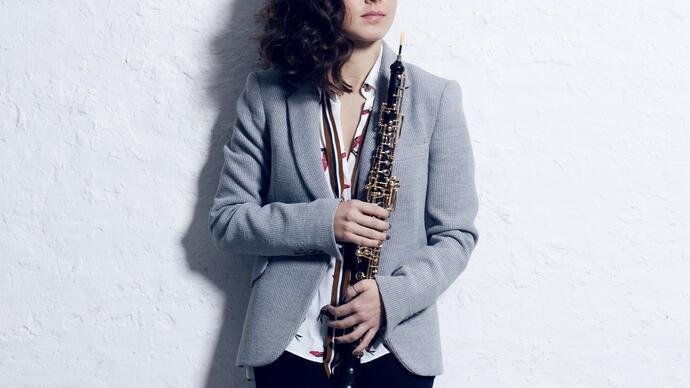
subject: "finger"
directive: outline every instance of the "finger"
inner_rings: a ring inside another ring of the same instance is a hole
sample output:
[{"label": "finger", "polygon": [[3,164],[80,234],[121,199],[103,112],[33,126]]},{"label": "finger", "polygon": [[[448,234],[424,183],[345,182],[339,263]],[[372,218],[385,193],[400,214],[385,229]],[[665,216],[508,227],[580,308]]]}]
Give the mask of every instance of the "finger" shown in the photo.
[{"label": "finger", "polygon": [[359,307],[359,302],[355,303],[353,300],[339,306],[335,307],[331,305],[326,305],[325,309],[333,316],[337,318],[344,317],[356,311],[356,307]]},{"label": "finger", "polygon": [[330,327],[341,329],[349,328],[354,326],[362,322],[362,319],[357,315],[352,315],[345,318],[338,320],[326,320],[326,324]]},{"label": "finger", "polygon": [[354,349],[352,354],[355,355],[359,353],[363,353],[364,349],[366,349],[369,345],[369,344],[376,333],[376,330],[373,328],[369,328],[360,342],[358,346]]},{"label": "finger", "polygon": [[355,220],[358,224],[367,228],[382,232],[389,230],[391,225],[390,221],[380,219],[366,214],[361,213],[355,216]]},{"label": "finger", "polygon": [[356,207],[360,210],[360,212],[364,213],[368,215],[372,215],[381,219],[388,219],[390,212],[384,208],[376,204],[358,200],[355,203]]},{"label": "finger", "polygon": [[369,328],[363,325],[359,325],[351,332],[346,335],[340,336],[334,338],[336,342],[341,343],[349,343],[354,341],[362,337]]},{"label": "finger", "polygon": [[[349,230],[358,236],[371,240],[376,240],[376,244],[377,243],[386,239],[388,235],[385,233],[360,224],[355,222],[350,226]],[[362,215],[361,217],[367,218],[374,219],[374,218]]]},{"label": "finger", "polygon": [[361,292],[356,291],[358,290],[354,287],[358,284],[354,284],[356,285],[349,286],[345,291],[345,301],[348,302],[351,300]]},{"label": "finger", "polygon": [[346,288],[345,293],[346,302],[348,302],[360,294],[367,291],[375,285],[371,284],[376,282],[374,279],[362,279],[356,283]]},{"label": "finger", "polygon": [[[372,247],[378,247],[382,243],[383,239],[373,239],[362,236],[356,233],[349,231],[343,233],[344,240],[361,246]],[[350,229],[355,230],[361,230],[358,228],[364,228],[354,223]]]}]

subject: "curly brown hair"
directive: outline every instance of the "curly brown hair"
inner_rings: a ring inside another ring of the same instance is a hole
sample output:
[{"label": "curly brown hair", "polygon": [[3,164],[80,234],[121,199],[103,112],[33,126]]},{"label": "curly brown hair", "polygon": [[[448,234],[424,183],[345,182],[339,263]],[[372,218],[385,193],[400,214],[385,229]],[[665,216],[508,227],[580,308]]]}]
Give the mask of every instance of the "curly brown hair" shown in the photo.
[{"label": "curly brown hair", "polygon": [[343,32],[342,27],[345,15],[345,6],[342,0],[269,0],[256,14],[257,21],[263,24],[263,33],[255,37],[260,43],[260,63],[265,68],[273,66],[281,71],[288,80],[299,82],[307,78],[312,78],[315,83],[329,93],[344,92],[350,93],[353,87],[343,80],[340,73],[343,65],[352,53],[353,41]]}]

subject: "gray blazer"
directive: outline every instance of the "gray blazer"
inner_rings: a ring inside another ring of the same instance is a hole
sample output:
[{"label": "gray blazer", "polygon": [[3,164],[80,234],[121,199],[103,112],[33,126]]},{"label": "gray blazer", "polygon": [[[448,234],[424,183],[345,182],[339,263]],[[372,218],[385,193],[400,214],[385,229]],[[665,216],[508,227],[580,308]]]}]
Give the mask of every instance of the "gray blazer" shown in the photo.
[{"label": "gray blazer", "polygon": [[[251,292],[236,361],[236,366],[261,366],[276,360],[291,341],[304,317],[331,255],[342,258],[334,234],[333,221],[339,202],[323,175],[319,138],[319,104],[317,88],[311,83],[292,84],[281,81],[280,73],[271,68],[250,73],[236,106],[238,116],[230,138],[223,148],[224,162],[209,217],[209,229],[216,245],[231,254],[251,255],[255,260],[250,282]],[[384,309],[383,340],[395,357],[410,371],[419,375],[440,375],[443,371],[442,356],[436,300],[463,271],[478,240],[478,233],[474,223],[478,209],[472,149],[463,109],[461,88],[458,82],[434,75],[410,63],[405,63],[408,80],[403,105],[405,120],[395,151],[394,173],[400,181],[396,208],[389,217],[391,239],[384,242],[377,281]],[[385,100],[390,74],[389,66],[395,59],[395,53],[385,42],[371,126],[361,149],[356,198],[365,200],[365,183],[375,145],[375,129],[381,102]]]}]

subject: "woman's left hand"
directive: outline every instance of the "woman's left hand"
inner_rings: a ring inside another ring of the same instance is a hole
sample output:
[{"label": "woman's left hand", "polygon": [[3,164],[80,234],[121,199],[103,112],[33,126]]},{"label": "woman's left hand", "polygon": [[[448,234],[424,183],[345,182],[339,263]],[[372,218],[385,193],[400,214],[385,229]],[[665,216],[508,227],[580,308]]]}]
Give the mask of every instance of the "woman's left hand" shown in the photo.
[{"label": "woman's left hand", "polygon": [[362,339],[358,346],[353,350],[353,355],[362,354],[376,334],[381,326],[384,319],[382,311],[382,305],[377,283],[374,279],[363,279],[346,289],[345,299],[346,303],[337,307],[330,305],[323,306],[323,310],[332,316],[338,317],[347,316],[346,318],[338,320],[326,320],[327,325],[334,328],[342,329],[357,326],[354,330],[348,334],[339,337],[335,337],[335,341],[339,343],[347,343],[352,342],[362,337]]}]

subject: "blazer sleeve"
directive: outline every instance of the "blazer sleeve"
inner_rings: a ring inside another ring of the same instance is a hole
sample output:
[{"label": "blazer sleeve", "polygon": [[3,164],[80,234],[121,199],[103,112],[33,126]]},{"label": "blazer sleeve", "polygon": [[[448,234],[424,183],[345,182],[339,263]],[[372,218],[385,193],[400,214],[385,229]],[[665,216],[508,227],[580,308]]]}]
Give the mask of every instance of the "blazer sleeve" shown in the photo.
[{"label": "blazer sleeve", "polygon": [[448,288],[466,267],[469,259],[478,241],[478,232],[474,222],[479,208],[474,178],[474,161],[471,144],[463,108],[461,87],[456,80],[448,80],[441,94],[439,109],[430,142],[425,220],[428,245],[414,252],[411,261],[395,269],[391,275],[377,275],[376,279],[381,297],[385,319],[384,327],[386,335],[405,320],[433,304],[442,292]]},{"label": "blazer sleeve", "polygon": [[256,72],[250,72],[236,104],[237,116],[230,139],[224,144],[223,151],[224,160],[216,192],[209,214],[208,223],[211,235],[217,247],[233,253],[265,256],[280,255],[301,255],[319,253],[339,255],[338,245],[335,239],[333,222],[339,202],[339,198],[320,198],[310,202],[288,204],[280,202],[264,203],[271,172],[271,150],[266,118],[261,95],[259,79]]}]

